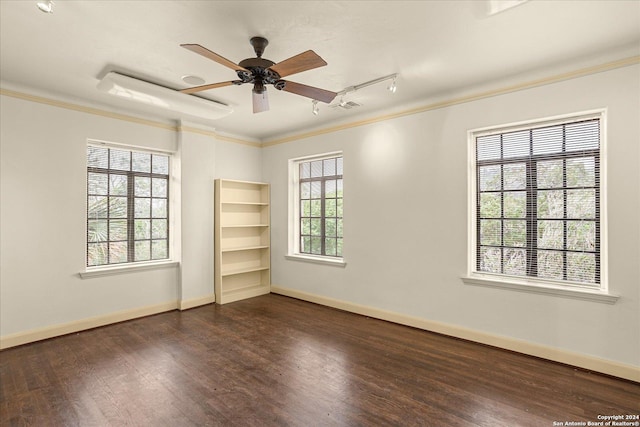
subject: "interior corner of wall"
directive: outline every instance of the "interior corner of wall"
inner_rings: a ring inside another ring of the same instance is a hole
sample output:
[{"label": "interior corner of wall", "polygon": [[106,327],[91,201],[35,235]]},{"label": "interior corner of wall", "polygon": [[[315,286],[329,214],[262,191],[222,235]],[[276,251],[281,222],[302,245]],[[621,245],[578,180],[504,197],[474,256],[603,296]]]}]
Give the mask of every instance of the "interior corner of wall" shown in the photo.
[{"label": "interior corner of wall", "polygon": [[203,296],[189,299],[188,300],[182,299],[179,300],[179,307],[180,311],[182,311],[197,307],[214,303],[216,301],[214,293],[207,295]]}]

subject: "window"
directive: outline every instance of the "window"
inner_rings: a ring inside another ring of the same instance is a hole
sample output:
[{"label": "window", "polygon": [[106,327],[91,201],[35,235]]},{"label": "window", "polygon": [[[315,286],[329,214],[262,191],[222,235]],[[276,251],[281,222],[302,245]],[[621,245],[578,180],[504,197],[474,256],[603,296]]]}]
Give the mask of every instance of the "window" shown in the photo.
[{"label": "window", "polygon": [[169,259],[169,173],[170,159],[168,155],[163,154],[89,145],[87,149],[87,256],[86,263],[88,267],[156,260]]},{"label": "window", "polygon": [[542,282],[602,289],[602,247],[603,237],[601,219],[601,141],[603,113],[584,116],[577,116],[560,121],[535,123],[514,127],[471,132],[474,161],[472,213],[473,221],[473,260],[469,270],[473,273],[520,277]]},{"label": "window", "polygon": [[337,259],[342,258],[343,252],[343,158],[339,153],[315,158],[294,160],[291,162],[292,168],[294,195],[294,231],[293,253],[314,256],[333,257]]}]

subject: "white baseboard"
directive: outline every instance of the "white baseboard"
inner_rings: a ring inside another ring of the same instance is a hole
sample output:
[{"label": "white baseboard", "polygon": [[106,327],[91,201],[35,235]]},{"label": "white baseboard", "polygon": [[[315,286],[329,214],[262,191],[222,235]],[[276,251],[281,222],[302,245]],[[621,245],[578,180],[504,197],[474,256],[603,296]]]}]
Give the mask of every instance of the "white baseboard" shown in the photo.
[{"label": "white baseboard", "polygon": [[215,302],[215,293],[201,297],[195,298],[189,300],[175,301],[118,312],[75,321],[63,324],[55,325],[33,330],[22,332],[0,337],[0,350],[42,340],[116,323],[178,309],[182,311]]},{"label": "white baseboard", "polygon": [[462,327],[411,316],[331,298],[284,287],[277,286],[272,284],[271,289],[272,293],[283,295],[371,317],[467,340],[489,345],[533,356],[578,367],[634,381],[640,382],[640,368],[635,366],[568,351],[561,349],[507,337],[495,335]]},{"label": "white baseboard", "polygon": [[205,296],[191,299],[187,300],[181,300],[178,307],[180,311],[186,310],[200,306],[210,304],[216,302],[215,294],[211,294]]},{"label": "white baseboard", "polygon": [[22,332],[0,337],[0,349],[3,349],[68,334],[124,321],[178,309],[178,301],[173,301],[165,303],[112,313],[106,315],[83,319],[63,324],[55,325],[33,330]]}]

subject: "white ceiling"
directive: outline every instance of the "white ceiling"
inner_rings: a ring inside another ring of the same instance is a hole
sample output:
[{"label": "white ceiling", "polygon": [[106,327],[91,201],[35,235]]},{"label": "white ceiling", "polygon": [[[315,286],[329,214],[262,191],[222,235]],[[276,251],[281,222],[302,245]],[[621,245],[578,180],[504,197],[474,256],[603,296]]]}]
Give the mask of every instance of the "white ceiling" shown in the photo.
[{"label": "white ceiling", "polygon": [[189,87],[180,78],[189,74],[200,76],[210,83],[236,79],[234,71],[178,46],[183,43],[197,43],[235,62],[255,56],[248,39],[257,34],[270,40],[263,57],[278,62],[311,48],[328,62],[328,66],[286,77],[290,80],[335,91],[389,74],[399,73],[397,94],[386,92],[387,83],[376,84],[344,98],[364,105],[349,111],[322,106],[318,117],[311,114],[311,99],[269,88],[270,111],[253,115],[250,85],[224,87],[200,93],[206,97],[232,106],[233,114],[209,123],[216,131],[264,141],[285,134],[419,102],[447,93],[506,79],[543,68],[604,54],[630,56],[640,54],[640,1],[529,1],[509,10],[492,15],[488,11],[493,0],[459,1],[248,1],[83,1],[55,0],[54,14],[41,13],[32,0],[0,1],[0,76],[4,88],[19,87],[113,109],[136,112],[137,107],[96,90],[96,84],[107,71],[115,71],[175,89]]}]

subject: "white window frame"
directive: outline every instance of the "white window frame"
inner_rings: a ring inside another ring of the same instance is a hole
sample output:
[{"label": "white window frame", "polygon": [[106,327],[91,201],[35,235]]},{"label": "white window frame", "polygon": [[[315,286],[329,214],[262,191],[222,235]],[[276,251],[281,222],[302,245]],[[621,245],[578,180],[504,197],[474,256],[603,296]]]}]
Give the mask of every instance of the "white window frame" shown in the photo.
[{"label": "white window frame", "polygon": [[[110,148],[165,155],[169,157],[169,178],[168,187],[169,195],[168,204],[169,214],[168,259],[133,262],[117,264],[110,264],[95,266],[85,266],[84,270],[78,273],[83,279],[148,270],[177,267],[180,263],[181,249],[180,209],[179,208],[181,195],[180,186],[176,184],[179,180],[180,172],[180,157],[178,152],[156,148],[92,139],[88,139],[85,146],[92,146]],[[84,256],[85,264],[87,257],[87,239],[86,220],[88,215],[86,202],[84,215],[85,221]],[[87,183],[85,178],[85,200],[87,192]]]},{"label": "white window frame", "polygon": [[335,157],[344,157],[342,151],[336,151],[315,155],[300,157],[288,160],[288,175],[289,179],[288,196],[288,251],[285,258],[290,260],[308,262],[341,267],[345,267],[344,252],[342,257],[328,256],[300,253],[300,212],[299,175],[299,164],[303,162],[322,160]]},{"label": "white window frame", "polygon": [[[610,293],[608,285],[608,277],[607,188],[606,125],[606,108],[546,118],[469,130],[468,135],[468,240],[467,273],[462,279],[465,284],[560,296],[608,303],[612,304],[616,302],[619,297]],[[587,286],[577,283],[530,277],[512,276],[476,271],[477,231],[477,225],[476,195],[477,187],[476,138],[487,135],[510,132],[538,127],[558,125],[583,120],[596,118],[600,120],[600,282],[599,287]]]}]

